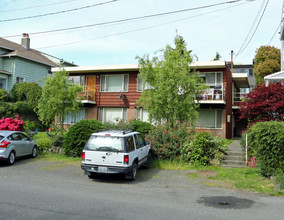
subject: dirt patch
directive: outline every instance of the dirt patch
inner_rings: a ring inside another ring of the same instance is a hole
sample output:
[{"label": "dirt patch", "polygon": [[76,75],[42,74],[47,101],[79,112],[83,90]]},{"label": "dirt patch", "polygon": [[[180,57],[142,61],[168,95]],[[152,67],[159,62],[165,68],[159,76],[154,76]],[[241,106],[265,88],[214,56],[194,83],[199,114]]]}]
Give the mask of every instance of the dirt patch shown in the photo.
[{"label": "dirt patch", "polygon": [[199,171],[198,174],[201,178],[206,178],[213,177],[217,175],[217,172],[213,170],[201,170],[203,171]]}]

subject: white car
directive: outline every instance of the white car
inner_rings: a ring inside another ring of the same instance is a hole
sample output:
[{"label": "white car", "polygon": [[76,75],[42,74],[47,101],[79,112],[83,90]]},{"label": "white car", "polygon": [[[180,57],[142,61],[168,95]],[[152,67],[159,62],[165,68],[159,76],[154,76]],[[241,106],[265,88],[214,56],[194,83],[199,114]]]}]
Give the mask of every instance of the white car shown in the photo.
[{"label": "white car", "polygon": [[138,168],[144,165],[145,167],[149,168],[152,160],[152,156],[151,147],[149,142],[145,141],[139,132],[132,131],[114,130],[102,131],[104,132],[93,133],[90,137],[85,146],[82,155],[82,163],[81,167],[90,178],[94,178],[98,174],[117,174],[119,173],[124,174],[127,179],[135,180]]}]

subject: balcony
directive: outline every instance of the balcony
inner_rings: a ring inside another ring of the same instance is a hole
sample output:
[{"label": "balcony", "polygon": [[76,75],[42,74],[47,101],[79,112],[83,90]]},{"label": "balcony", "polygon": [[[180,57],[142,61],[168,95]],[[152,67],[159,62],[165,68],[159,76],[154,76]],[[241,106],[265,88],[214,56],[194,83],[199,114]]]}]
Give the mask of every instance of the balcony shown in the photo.
[{"label": "balcony", "polygon": [[84,86],[84,91],[78,95],[80,97],[84,99],[81,102],[84,104],[96,104],[95,97],[95,89],[93,88],[87,87],[89,86]]},{"label": "balcony", "polygon": [[202,95],[196,96],[196,102],[200,103],[201,104],[225,104],[224,91],[224,90],[221,86],[217,86],[213,88],[210,88],[204,91]]},{"label": "balcony", "polygon": [[245,98],[248,93],[246,92],[234,92],[233,95],[233,107],[234,109],[238,109],[241,103],[245,101]]}]

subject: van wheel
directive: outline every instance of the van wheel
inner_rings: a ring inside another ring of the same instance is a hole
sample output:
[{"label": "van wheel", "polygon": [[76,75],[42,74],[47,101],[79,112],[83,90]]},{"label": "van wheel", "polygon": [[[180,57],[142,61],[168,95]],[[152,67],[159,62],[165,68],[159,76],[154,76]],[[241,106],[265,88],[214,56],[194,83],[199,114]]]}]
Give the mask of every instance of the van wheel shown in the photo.
[{"label": "van wheel", "polygon": [[136,178],[138,168],[138,164],[135,162],[133,162],[131,172],[129,172],[126,176],[127,179],[131,180],[135,180]]},{"label": "van wheel", "polygon": [[149,169],[151,167],[152,161],[152,156],[151,152],[149,152],[147,158],[145,166],[145,168]]},{"label": "van wheel", "polygon": [[89,178],[92,179],[96,178],[98,175],[97,173],[91,173],[91,171],[88,175]]}]

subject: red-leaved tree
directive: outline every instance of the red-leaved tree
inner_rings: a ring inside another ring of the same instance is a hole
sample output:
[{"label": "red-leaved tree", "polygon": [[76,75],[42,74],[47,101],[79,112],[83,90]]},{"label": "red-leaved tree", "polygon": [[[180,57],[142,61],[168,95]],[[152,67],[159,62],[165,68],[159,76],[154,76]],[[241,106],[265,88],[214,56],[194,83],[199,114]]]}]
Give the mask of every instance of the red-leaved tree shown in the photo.
[{"label": "red-leaved tree", "polygon": [[24,122],[17,114],[15,118],[10,117],[12,118],[5,118],[3,117],[0,121],[0,130],[7,130],[18,131],[22,130],[25,123]]},{"label": "red-leaved tree", "polygon": [[284,119],[284,86],[280,83],[272,83],[267,86],[263,84],[259,84],[247,95],[245,100],[240,106],[240,119],[247,119],[249,124],[255,123],[259,121],[268,121],[272,120],[283,121]]}]

